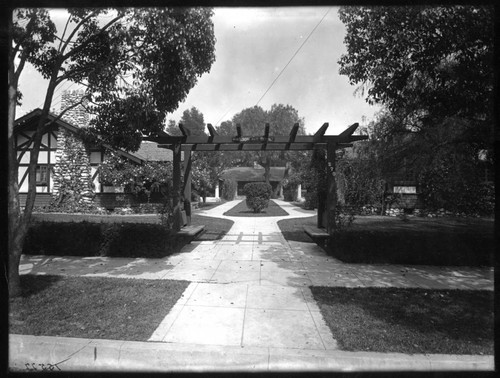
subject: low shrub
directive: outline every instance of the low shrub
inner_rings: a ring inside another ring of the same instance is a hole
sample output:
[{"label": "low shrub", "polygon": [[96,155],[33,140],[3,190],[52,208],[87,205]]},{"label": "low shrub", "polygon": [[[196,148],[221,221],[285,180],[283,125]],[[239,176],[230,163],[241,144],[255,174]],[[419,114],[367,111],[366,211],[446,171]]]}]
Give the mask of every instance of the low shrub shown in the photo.
[{"label": "low shrub", "polygon": [[159,203],[141,203],[137,205],[138,206],[134,209],[136,214],[158,214],[163,204]]},{"label": "low shrub", "polygon": [[270,184],[263,182],[257,182],[253,183],[249,183],[244,186],[244,192],[246,196],[246,205],[255,213],[260,213],[263,209],[267,208],[269,204],[269,200],[272,194],[272,188]]},{"label": "low shrub", "polygon": [[304,209],[309,210],[313,210],[317,208],[318,207],[318,203],[317,192],[315,191],[313,192],[307,192],[304,197],[305,199],[304,206],[303,204]]},{"label": "low shrub", "polygon": [[298,193],[297,188],[299,187],[290,185],[286,187],[285,187],[283,192],[284,198],[284,200],[288,202],[292,202],[297,200],[297,195]]},{"label": "low shrub", "polygon": [[175,236],[163,226],[159,224],[135,223],[97,223],[82,221],[84,222],[35,222],[30,226],[22,253],[34,255],[43,254],[62,256],[97,256],[120,257],[140,257],[149,258],[164,257],[177,250],[180,243],[184,241],[181,237]]},{"label": "low shrub", "polygon": [[335,257],[346,263],[431,265],[444,266],[493,266],[493,254],[495,250],[494,237],[482,234],[470,232],[457,232],[442,230],[438,232],[423,230],[400,229],[396,231],[392,230],[383,230],[361,229],[350,227],[335,233],[330,239],[328,245],[328,251]]},{"label": "low shrub", "polygon": [[76,256],[99,256],[102,237],[101,224],[84,221],[82,222],[35,222],[29,228],[23,248],[23,254],[45,255],[43,254],[63,256],[65,255]]},{"label": "low shrub", "polygon": [[228,179],[223,182],[221,194],[222,198],[228,201],[231,201],[235,199],[237,191],[237,182],[232,179]]}]

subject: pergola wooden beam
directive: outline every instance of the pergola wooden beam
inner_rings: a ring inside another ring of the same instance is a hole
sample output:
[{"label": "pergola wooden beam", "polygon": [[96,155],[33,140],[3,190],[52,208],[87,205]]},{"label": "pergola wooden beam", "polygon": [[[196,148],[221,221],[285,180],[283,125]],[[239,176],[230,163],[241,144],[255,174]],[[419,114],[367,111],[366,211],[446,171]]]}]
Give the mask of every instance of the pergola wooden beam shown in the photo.
[{"label": "pergola wooden beam", "polygon": [[182,135],[185,137],[191,136],[189,135],[191,134],[190,130],[185,127],[184,126],[183,124],[179,124],[178,126],[181,131]]},{"label": "pergola wooden beam", "polygon": [[299,128],[299,124],[298,122],[294,124],[290,132],[289,141],[289,143],[287,143],[287,150],[290,150],[291,144],[294,142],[298,132]]},{"label": "pergola wooden beam", "polygon": [[326,131],[329,126],[329,123],[324,123],[321,127],[321,128],[317,130],[313,137],[313,142],[318,142],[323,138]]},{"label": "pergola wooden beam", "polygon": [[[255,143],[251,144],[243,143],[221,144],[205,143],[207,144],[182,144],[181,151],[257,151],[282,151],[291,150],[289,151],[323,149],[327,147],[327,143]],[[159,144],[157,147],[171,149],[173,145],[167,144]],[[352,144],[338,144],[339,148],[352,146]]]},{"label": "pergola wooden beam", "polygon": [[215,129],[212,125],[212,124],[208,123],[210,124],[207,124],[207,126],[210,136],[213,137],[217,136],[218,134]]},{"label": "pergola wooden beam", "polygon": [[294,142],[298,132],[299,128],[299,123],[295,123],[292,128],[290,132],[289,142],[291,143]]},{"label": "pergola wooden beam", "polygon": [[[335,224],[336,189],[335,172],[335,151],[340,148],[351,147],[353,142],[369,138],[363,135],[352,135],[359,125],[355,123],[338,135],[324,135],[329,125],[325,122],[314,135],[298,135],[299,123],[294,124],[289,135],[270,136],[270,124],[266,122],[263,136],[243,136],[241,125],[236,124],[236,137],[218,135],[212,124],[207,124],[209,135],[196,136],[191,134],[190,130],[179,124],[182,136],[172,136],[162,131],[156,135],[143,138],[144,140],[156,142],[160,148],[173,149],[173,178],[174,230],[179,230],[181,226],[181,207],[186,208],[190,201],[191,161],[191,152],[196,151],[263,151],[326,150],[328,165],[327,170],[328,184],[328,194],[325,202],[321,201],[318,211],[318,226],[326,227],[329,233],[332,234]],[[185,153],[184,187],[180,188],[181,180],[181,170],[180,163],[181,152]],[[185,204],[181,204],[181,193],[184,194]]]},{"label": "pergola wooden beam", "polygon": [[[235,144],[245,143],[249,144],[266,143],[290,143],[290,136],[270,136],[266,139],[264,136],[250,137],[237,137],[215,135],[213,136],[170,136],[146,137],[142,140],[153,141],[162,145],[172,145],[177,143],[186,144]],[[342,134],[338,135],[324,135],[320,138],[312,136],[297,135],[293,141],[297,143],[348,143],[367,139],[367,136],[361,135],[349,135]]]},{"label": "pergola wooden beam", "polygon": [[359,124],[358,123],[354,123],[354,124],[350,126],[340,134],[339,133],[339,137],[350,137],[359,126]]}]

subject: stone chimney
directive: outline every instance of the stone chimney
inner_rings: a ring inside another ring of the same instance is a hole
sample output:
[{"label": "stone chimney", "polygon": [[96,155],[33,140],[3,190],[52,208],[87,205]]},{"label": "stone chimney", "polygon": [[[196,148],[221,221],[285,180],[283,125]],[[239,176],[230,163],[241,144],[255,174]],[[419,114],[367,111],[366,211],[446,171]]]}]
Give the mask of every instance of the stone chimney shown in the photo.
[{"label": "stone chimney", "polygon": [[[82,105],[79,105],[66,112],[62,118],[69,123],[79,127],[87,127],[89,123],[90,117]],[[66,90],[62,93],[61,100],[61,105],[60,111],[62,112],[68,107],[80,101],[85,94],[84,90],[78,90],[70,91]]]},{"label": "stone chimney", "polygon": [[[93,199],[95,195],[91,176],[90,157],[90,152],[79,137],[71,132],[63,128],[59,128],[57,140],[57,149],[55,159],[55,163],[52,171],[54,184],[52,190],[53,201],[56,206],[68,205],[73,207],[92,203]],[[89,115],[85,110],[83,106],[79,105],[64,114],[63,119],[67,122],[75,126],[82,128],[87,127],[89,122]],[[61,112],[69,106],[79,101],[84,96],[84,91],[64,91],[61,97]]]}]

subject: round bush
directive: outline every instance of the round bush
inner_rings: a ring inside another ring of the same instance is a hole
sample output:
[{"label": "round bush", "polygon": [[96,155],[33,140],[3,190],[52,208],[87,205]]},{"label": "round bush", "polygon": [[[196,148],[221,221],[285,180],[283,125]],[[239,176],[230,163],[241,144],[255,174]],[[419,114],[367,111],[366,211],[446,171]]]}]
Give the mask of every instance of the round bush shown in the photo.
[{"label": "round bush", "polygon": [[271,185],[264,182],[256,182],[254,183],[249,183],[244,186],[244,192],[246,196],[246,205],[255,213],[259,213],[264,209],[268,207],[270,197],[272,193],[272,189]]}]

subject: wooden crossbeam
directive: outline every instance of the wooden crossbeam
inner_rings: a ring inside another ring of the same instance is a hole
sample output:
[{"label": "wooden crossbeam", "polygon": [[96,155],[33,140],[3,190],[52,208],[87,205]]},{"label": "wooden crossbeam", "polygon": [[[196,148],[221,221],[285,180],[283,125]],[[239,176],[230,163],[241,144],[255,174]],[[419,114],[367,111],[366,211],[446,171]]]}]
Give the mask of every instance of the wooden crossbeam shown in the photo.
[{"label": "wooden crossbeam", "polygon": [[211,137],[217,136],[218,134],[213,126],[209,123],[208,125],[207,123],[207,126],[209,133]]},{"label": "wooden crossbeam", "polygon": [[183,135],[183,136],[187,137],[191,135],[191,133],[189,129],[185,128],[183,124],[179,124],[178,126],[181,131],[181,132]]},{"label": "wooden crossbeam", "polygon": [[336,149],[342,148],[346,148],[353,147],[353,144],[351,143],[338,143],[336,147],[338,148]]},{"label": "wooden crossbeam", "polygon": [[290,142],[294,142],[298,132],[299,128],[299,123],[295,123],[292,128],[290,134]]},{"label": "wooden crossbeam", "polygon": [[354,132],[359,126],[359,124],[358,123],[354,123],[354,124],[350,126],[340,134],[339,133],[339,137],[345,137],[352,136],[352,135]]},{"label": "wooden crossbeam", "polygon": [[367,140],[368,138],[368,136],[364,135],[351,135],[348,139],[348,141],[353,142],[363,140]]},{"label": "wooden crossbeam", "polygon": [[[250,144],[246,143],[234,143],[230,144],[183,144],[181,148],[184,151],[261,151],[277,151],[292,150],[290,151],[299,150],[311,150],[315,149],[326,148],[326,143],[254,143]],[[171,149],[173,145],[167,144],[159,144],[158,147]]]},{"label": "wooden crossbeam", "polygon": [[263,150],[265,151],[267,147],[267,143],[269,140],[270,124],[266,122],[265,127],[263,140],[263,144],[261,146],[261,150]]},{"label": "wooden crossbeam", "polygon": [[329,125],[328,123],[324,123],[321,127],[322,128],[318,129],[316,133],[314,134],[313,139],[314,142],[319,142],[323,137]]},{"label": "wooden crossbeam", "polygon": [[[266,141],[263,136],[257,137],[241,137],[239,140],[237,137],[223,136],[217,135],[213,137],[209,136],[189,136],[185,137],[181,136],[161,137],[151,137],[143,138],[143,140],[153,141],[162,144],[172,144],[176,143],[189,144],[203,144],[207,143],[214,144],[255,143],[263,143],[267,141],[269,143],[290,143],[290,136],[270,136]],[[341,138],[339,135],[326,135],[315,141],[315,137],[310,135],[296,135],[294,142],[301,143],[326,143],[328,142],[347,143],[359,140],[363,140],[367,139],[367,136],[359,135],[354,135]]]},{"label": "wooden crossbeam", "polygon": [[295,123],[292,128],[290,133],[289,142],[287,145],[289,150],[290,144],[294,142],[298,132],[299,128],[299,123]]}]

